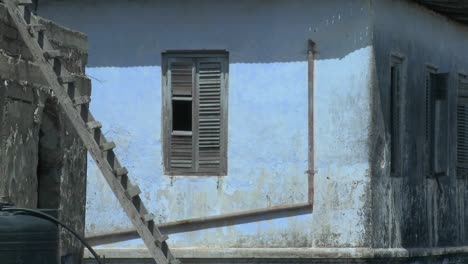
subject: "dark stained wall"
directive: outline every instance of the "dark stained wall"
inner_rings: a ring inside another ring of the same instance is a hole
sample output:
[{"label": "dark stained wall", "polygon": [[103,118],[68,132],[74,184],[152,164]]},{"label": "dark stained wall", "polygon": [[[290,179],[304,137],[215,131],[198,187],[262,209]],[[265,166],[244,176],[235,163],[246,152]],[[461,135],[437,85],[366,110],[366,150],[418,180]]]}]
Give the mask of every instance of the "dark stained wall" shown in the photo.
[{"label": "dark stained wall", "polygon": [[[372,165],[373,225],[373,247],[418,247],[467,245],[468,240],[463,231],[468,219],[463,215],[467,208],[463,205],[467,196],[465,179],[457,179],[455,166],[456,158],[455,148],[456,144],[456,102],[457,86],[460,74],[468,70],[468,55],[465,50],[468,45],[468,27],[464,26],[411,1],[373,1],[374,11],[374,45],[376,66],[375,70],[373,102],[373,134],[370,140]],[[426,121],[425,94],[426,77],[429,68],[436,68],[438,73],[448,73],[447,97],[448,113],[448,143],[438,147],[448,147],[448,175],[438,178],[428,178],[425,172],[428,157],[425,136]],[[392,54],[403,57],[406,73],[403,80],[401,105],[402,113],[401,129],[402,141],[402,173],[397,177],[390,177],[390,129],[389,125],[390,111],[390,59]]]}]

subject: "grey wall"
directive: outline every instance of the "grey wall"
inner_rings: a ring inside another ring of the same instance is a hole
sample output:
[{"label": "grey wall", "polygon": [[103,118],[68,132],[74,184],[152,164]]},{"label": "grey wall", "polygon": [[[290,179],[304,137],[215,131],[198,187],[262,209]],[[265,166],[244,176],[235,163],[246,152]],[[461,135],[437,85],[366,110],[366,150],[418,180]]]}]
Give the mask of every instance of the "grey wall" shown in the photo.
[{"label": "grey wall", "polygon": [[88,0],[78,1],[42,0],[39,7],[39,14],[69,27],[86,33],[89,38],[89,68],[106,67],[156,66],[161,64],[161,51],[191,48],[196,49],[227,49],[231,55],[230,63],[262,63],[304,61],[307,46],[303,43],[310,37],[322,48],[318,55],[320,59],[342,58],[353,51],[365,47],[369,44],[368,5],[367,1],[324,1],[314,4],[307,0],[281,1],[249,1],[245,0],[233,2],[228,0],[215,1],[205,0],[195,2],[175,1],[153,1],[145,0],[136,2],[128,0],[110,1],[110,0],[96,1]]},{"label": "grey wall", "polygon": [[[468,43],[468,28],[454,22],[410,1],[391,1],[373,1],[374,41],[376,62],[373,101],[373,136],[371,140],[372,171],[374,247],[413,247],[467,245],[467,236],[463,234],[468,219],[463,215],[466,210],[463,204],[467,196],[464,179],[460,180],[456,178],[455,161],[456,132],[455,128],[456,108],[456,92],[459,72],[468,73],[468,54],[466,50]],[[440,178],[440,190],[435,179],[427,179],[424,174],[425,104],[426,65],[434,65],[442,72],[450,73],[448,98],[449,112],[449,176]],[[390,94],[390,53],[400,54],[405,58],[407,70],[402,101],[403,117],[403,169],[401,177],[390,177],[389,130],[388,126]]]}]

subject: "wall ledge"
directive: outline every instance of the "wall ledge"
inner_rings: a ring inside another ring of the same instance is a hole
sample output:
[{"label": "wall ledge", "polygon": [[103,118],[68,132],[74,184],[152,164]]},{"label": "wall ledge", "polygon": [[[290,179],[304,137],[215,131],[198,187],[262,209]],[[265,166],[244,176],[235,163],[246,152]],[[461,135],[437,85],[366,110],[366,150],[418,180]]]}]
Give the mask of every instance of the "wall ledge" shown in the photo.
[{"label": "wall ledge", "polygon": [[[468,246],[461,246],[459,247],[445,247],[423,248],[325,248],[172,248],[171,250],[177,258],[186,259],[229,259],[234,258],[245,259],[251,258],[280,259],[284,258],[293,259],[297,258],[306,259],[308,258],[313,259],[317,258],[326,259],[383,258],[404,258],[436,256],[458,254],[468,254]],[[95,250],[100,256],[104,256],[108,259],[142,259],[151,258],[146,248],[101,248]],[[83,257],[88,258],[93,258],[86,249]]]},{"label": "wall ledge", "polygon": [[63,47],[73,48],[84,54],[88,54],[88,37],[84,33],[65,27],[43,17],[37,16],[38,22],[46,26],[46,33],[49,40],[50,41],[54,42]]}]

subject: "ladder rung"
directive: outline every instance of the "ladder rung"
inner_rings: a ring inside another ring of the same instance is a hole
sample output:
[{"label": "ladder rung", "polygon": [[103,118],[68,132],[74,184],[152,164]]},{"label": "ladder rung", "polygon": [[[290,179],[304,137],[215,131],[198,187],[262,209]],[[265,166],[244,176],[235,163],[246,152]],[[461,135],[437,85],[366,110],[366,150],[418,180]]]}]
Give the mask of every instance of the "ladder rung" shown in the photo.
[{"label": "ladder rung", "polygon": [[87,125],[89,130],[99,129],[102,128],[102,124],[100,122],[96,121],[90,121],[92,122],[88,122]]},{"label": "ladder rung", "polygon": [[155,214],[149,213],[147,214],[143,216],[142,215],[142,219],[144,222],[148,222],[154,220],[155,216],[153,215]]},{"label": "ladder rung", "polygon": [[91,100],[89,96],[82,96],[78,97],[75,97],[74,100],[74,104],[75,106],[89,103]]},{"label": "ladder rung", "polygon": [[49,51],[45,51],[44,53],[44,57],[47,59],[51,59],[59,57],[63,57],[63,53],[59,50],[53,50]]},{"label": "ladder rung", "polygon": [[102,151],[108,151],[114,149],[116,146],[114,142],[107,142],[102,144],[101,143],[101,147],[100,145]]},{"label": "ladder rung", "polygon": [[[38,34],[38,35],[42,33],[46,30],[46,27],[44,25],[40,24],[35,24],[37,25],[28,25],[28,31],[32,37],[33,35],[34,37],[34,33],[37,32]],[[38,36],[39,38],[41,37],[39,36]]]},{"label": "ladder rung", "polygon": [[128,170],[124,167],[120,167],[122,168],[118,168],[114,170],[114,174],[118,177],[125,175],[129,174],[128,173]]},{"label": "ladder rung", "polygon": [[155,238],[156,241],[160,243],[162,243],[168,239],[168,236],[166,235],[162,235],[159,237]]},{"label": "ladder rung", "polygon": [[33,4],[31,0],[16,0],[16,4],[19,6],[33,5],[31,4]]},{"label": "ladder rung", "polygon": [[73,75],[68,75],[64,76],[58,77],[58,80],[61,84],[72,83],[75,81],[75,76]]},{"label": "ladder rung", "polygon": [[33,31],[39,32],[40,31],[45,31],[46,29],[45,25],[41,24],[35,24],[31,25],[28,25],[28,30]]},{"label": "ladder rung", "polygon": [[131,199],[139,195],[141,192],[140,188],[137,186],[129,186],[126,191],[126,193],[129,199]]}]

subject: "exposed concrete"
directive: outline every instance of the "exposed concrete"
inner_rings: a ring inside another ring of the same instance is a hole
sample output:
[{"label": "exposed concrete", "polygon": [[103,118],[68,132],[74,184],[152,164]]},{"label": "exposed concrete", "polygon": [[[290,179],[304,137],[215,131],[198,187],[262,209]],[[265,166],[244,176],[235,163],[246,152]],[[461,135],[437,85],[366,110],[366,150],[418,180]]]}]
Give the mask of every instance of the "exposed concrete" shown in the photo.
[{"label": "exposed concrete", "polygon": [[[46,86],[43,78],[34,62],[30,61],[31,57],[14,26],[11,22],[4,6],[0,3],[0,170],[0,196],[7,196],[11,202],[20,207],[59,209],[59,219],[73,228],[79,233],[84,234],[87,154],[84,147],[63,113],[58,110],[56,99]],[[83,34],[65,29],[45,20],[40,20],[47,27],[46,34],[50,33],[54,41],[54,48],[67,52],[61,64],[74,74],[79,74],[75,89],[77,95],[90,95],[90,80],[83,74],[87,58],[86,38]],[[73,257],[76,264],[80,262],[83,246],[74,236],[63,230],[60,233],[60,255]]]},{"label": "exposed concrete", "polygon": [[45,85],[45,81],[39,71],[37,65],[32,62],[24,60],[24,57],[17,56],[13,56],[7,53],[1,49],[0,54],[0,76],[7,80],[18,80],[21,82],[27,82],[34,85],[41,86]]},{"label": "exposed concrete", "polygon": [[8,97],[7,93],[14,89],[20,93],[26,88],[14,82],[5,80],[1,80],[0,89],[5,91],[5,98],[1,106],[3,110],[1,129],[2,138],[0,159],[2,171],[2,177],[0,177],[0,196],[6,196],[18,206],[35,208],[37,204],[37,179],[36,175],[37,161],[38,130],[34,120],[34,112],[36,107],[27,95],[36,92],[31,88],[26,92],[25,98],[12,97]]},{"label": "exposed concrete", "polygon": [[[69,28],[64,27],[44,18],[40,17],[39,20],[40,24],[45,25],[47,32],[47,37],[50,41],[55,43],[59,46],[63,47],[74,48],[76,52],[80,52],[83,56],[87,56],[88,48],[88,39],[87,35]],[[86,63],[82,64],[85,65]]]}]

